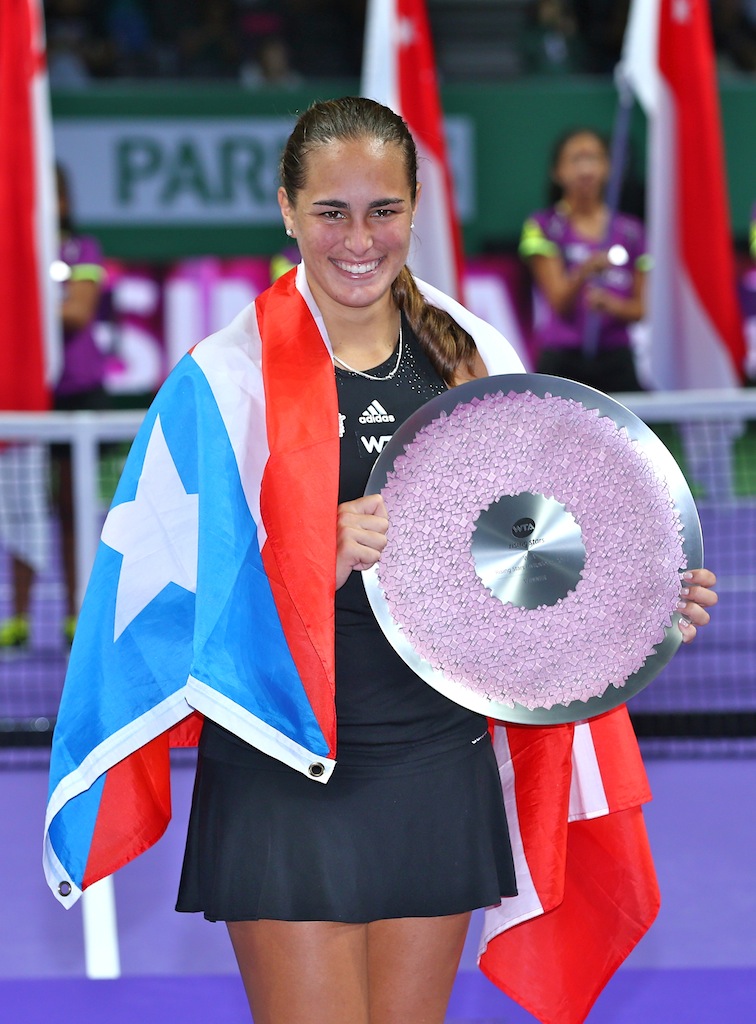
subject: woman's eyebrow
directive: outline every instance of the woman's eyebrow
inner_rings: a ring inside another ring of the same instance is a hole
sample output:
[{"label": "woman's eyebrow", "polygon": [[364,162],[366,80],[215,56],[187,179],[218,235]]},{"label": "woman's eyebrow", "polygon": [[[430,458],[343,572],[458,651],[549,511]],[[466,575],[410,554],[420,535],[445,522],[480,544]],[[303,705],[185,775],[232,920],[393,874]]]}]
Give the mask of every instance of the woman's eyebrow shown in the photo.
[{"label": "woman's eyebrow", "polygon": [[[370,209],[393,205],[400,205],[406,202],[402,197],[388,197],[386,198],[373,200],[367,205]],[[313,201],[314,206],[326,206],[339,209],[350,209],[350,204],[342,200],[330,199]]]}]

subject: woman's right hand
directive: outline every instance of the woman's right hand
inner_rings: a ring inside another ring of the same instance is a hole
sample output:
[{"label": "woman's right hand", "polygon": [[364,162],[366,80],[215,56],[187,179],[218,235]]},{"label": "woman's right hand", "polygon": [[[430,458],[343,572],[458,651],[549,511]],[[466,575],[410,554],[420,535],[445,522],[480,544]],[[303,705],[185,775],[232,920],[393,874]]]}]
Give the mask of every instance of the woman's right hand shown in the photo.
[{"label": "woman's right hand", "polygon": [[377,562],[387,543],[388,519],[386,507],[380,494],[373,494],[340,504],[337,511],[337,541],[336,588],[343,586],[352,571],[368,569]]},{"label": "woman's right hand", "polygon": [[604,251],[597,251],[590,254],[583,263],[576,268],[576,273],[582,283],[602,273],[611,266],[607,253]]}]

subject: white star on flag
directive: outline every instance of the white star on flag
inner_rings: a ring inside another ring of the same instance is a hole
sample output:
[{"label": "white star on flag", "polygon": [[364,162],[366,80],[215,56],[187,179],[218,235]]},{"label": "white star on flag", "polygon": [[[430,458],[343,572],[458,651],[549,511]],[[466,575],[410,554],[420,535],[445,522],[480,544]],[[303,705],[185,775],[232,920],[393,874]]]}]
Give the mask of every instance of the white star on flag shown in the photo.
[{"label": "white star on flag", "polygon": [[191,592],[196,592],[198,533],[198,495],[186,493],[157,417],[146,450],[135,498],[111,508],[101,533],[103,542],[123,555],[116,598],[114,642],[143,609],[171,582]]}]

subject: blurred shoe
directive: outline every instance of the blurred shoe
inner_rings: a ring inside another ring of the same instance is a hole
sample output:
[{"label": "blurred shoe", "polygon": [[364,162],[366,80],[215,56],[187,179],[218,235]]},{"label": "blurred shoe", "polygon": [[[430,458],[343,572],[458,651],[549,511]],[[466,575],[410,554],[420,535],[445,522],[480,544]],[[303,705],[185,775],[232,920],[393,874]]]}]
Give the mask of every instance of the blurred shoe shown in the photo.
[{"label": "blurred shoe", "polygon": [[63,623],[63,635],[66,642],[69,646],[72,644],[77,625],[77,616],[73,615],[65,616]]},{"label": "blurred shoe", "polygon": [[0,624],[0,649],[7,649],[22,648],[28,645],[30,630],[29,621],[27,616],[20,615],[18,616],[13,616],[4,620]]}]

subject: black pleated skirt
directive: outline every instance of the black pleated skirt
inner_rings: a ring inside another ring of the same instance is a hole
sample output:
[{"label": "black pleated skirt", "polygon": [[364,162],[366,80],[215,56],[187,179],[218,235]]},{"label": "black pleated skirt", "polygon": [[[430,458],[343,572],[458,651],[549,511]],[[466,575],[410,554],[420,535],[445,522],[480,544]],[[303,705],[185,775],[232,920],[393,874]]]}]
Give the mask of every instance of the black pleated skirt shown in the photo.
[{"label": "black pleated skirt", "polygon": [[478,741],[410,763],[360,767],[337,763],[329,783],[320,784],[245,744],[244,756],[225,759],[207,756],[201,745],[177,910],[202,913],[210,920],[258,920],[366,922],[390,918],[452,915],[492,904],[517,893],[506,819],[493,751],[487,734]]}]

